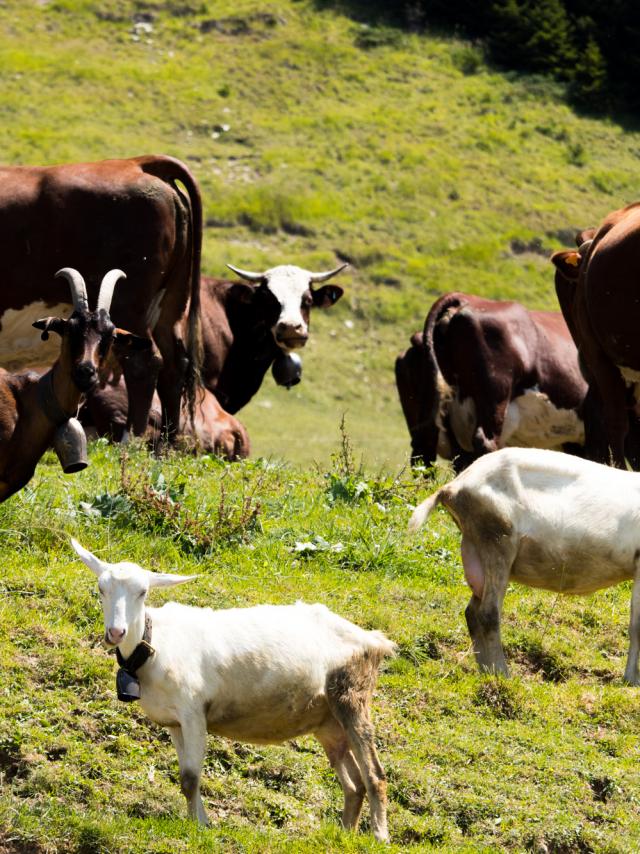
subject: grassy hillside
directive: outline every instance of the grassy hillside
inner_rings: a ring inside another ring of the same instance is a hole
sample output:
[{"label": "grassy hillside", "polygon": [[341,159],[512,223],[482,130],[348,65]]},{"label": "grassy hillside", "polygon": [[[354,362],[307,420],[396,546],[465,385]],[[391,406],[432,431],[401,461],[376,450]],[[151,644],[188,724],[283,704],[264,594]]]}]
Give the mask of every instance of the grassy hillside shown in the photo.
[{"label": "grassy hillside", "polygon": [[[469,594],[462,580],[457,535],[447,516],[438,512],[424,533],[413,539],[406,534],[407,504],[417,493],[416,484],[364,476],[338,456],[327,469],[306,473],[292,467],[251,463],[226,467],[213,460],[164,459],[161,464],[134,450],[124,464],[124,487],[117,450],[100,444],[92,449],[90,470],[74,479],[62,475],[52,455],[42,464],[32,486],[1,507],[0,690],[0,850],[33,854],[145,852],[383,851],[365,831],[357,836],[338,830],[339,788],[317,743],[306,737],[282,747],[253,747],[211,738],[204,774],[204,799],[214,825],[201,831],[186,822],[174,751],[165,732],[145,720],[137,707],[115,701],[115,661],[101,648],[102,618],[93,578],[67,545],[70,533],[106,559],[133,559],[153,569],[200,573],[197,580],[171,594],[179,601],[223,607],[265,602],[320,601],[366,626],[381,628],[399,643],[400,653],[383,672],[374,704],[380,754],[389,777],[391,851],[438,851],[635,852],[640,845],[639,694],[621,683],[627,646],[629,592],[625,585],[588,598],[562,600],[549,594],[516,588],[506,595],[504,638],[515,679],[482,679],[476,672],[462,613]],[[152,605],[169,597],[155,592]]]},{"label": "grassy hillside", "polygon": [[[399,470],[409,446],[393,382],[393,362],[439,292],[456,289],[554,307],[550,251],[637,194],[640,136],[613,124],[578,117],[564,104],[561,89],[538,78],[500,75],[483,64],[473,44],[365,26],[308,0],[172,0],[162,3],[115,0],[3,0],[0,4],[0,144],[6,163],[48,163],[160,152],[184,158],[202,184],[206,213],[204,272],[220,276],[226,262],[255,269],[289,261],[321,269],[348,258],[344,300],[313,319],[302,384],[287,394],[268,377],[256,400],[240,414],[250,430],[256,460],[233,466],[175,455],[157,461],[134,447],[126,458],[101,442],[92,447],[90,469],[67,479],[49,454],[29,487],[0,507],[0,849],[23,854],[383,851],[366,832],[349,835],[338,830],[339,788],[319,748],[310,738],[279,748],[255,748],[212,739],[205,769],[204,799],[214,827],[201,831],[186,822],[173,748],[164,732],[115,699],[113,661],[98,644],[103,625],[92,577],[70,552],[70,534],[106,559],[133,559],[152,569],[199,573],[198,580],[170,594],[179,601],[223,607],[263,602],[320,601],[364,625],[385,630],[401,651],[382,674],[374,708],[381,759],[389,775],[391,851],[531,851],[547,854],[635,852],[640,848],[639,693],[621,684],[627,648],[629,585],[577,600],[514,587],[506,597],[504,638],[515,679],[479,678],[462,616],[466,600],[456,529],[444,514],[436,513],[425,532],[409,539],[405,522],[424,485]],[[339,422],[344,412],[353,453],[340,444]]]},{"label": "grassy hillside", "polygon": [[472,44],[367,27],[310,2],[233,0],[154,3],[130,0],[5,0],[0,7],[1,147],[6,163],[47,163],[164,151],[186,160],[202,184],[206,213],[204,271],[220,275],[227,261],[254,269],[289,261],[320,268],[350,259],[345,300],[314,322],[314,337],[304,358],[304,384],[288,395],[268,378],[257,400],[243,412],[257,452],[305,462],[327,458],[341,413],[347,410],[354,437],[373,462],[396,464],[407,455],[408,440],[393,385],[393,361],[437,294],[457,287],[492,297],[517,298],[535,307],[555,307],[548,253],[637,194],[640,137],[615,125],[577,117],[563,102],[561,89],[539,78],[501,75],[484,66]]}]

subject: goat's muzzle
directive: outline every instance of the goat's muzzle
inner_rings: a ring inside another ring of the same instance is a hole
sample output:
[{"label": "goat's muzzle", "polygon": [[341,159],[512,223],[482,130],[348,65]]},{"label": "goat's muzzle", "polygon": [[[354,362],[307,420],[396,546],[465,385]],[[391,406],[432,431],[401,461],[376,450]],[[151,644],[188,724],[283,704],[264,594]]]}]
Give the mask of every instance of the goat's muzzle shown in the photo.
[{"label": "goat's muzzle", "polygon": [[90,362],[82,362],[73,369],[73,380],[78,389],[82,392],[89,392],[98,382],[98,373],[95,366]]},{"label": "goat's muzzle", "polygon": [[87,447],[86,436],[82,426],[76,418],[71,418],[57,428],[53,441],[53,446],[64,472],[69,473],[75,473],[84,469],[88,466]]}]

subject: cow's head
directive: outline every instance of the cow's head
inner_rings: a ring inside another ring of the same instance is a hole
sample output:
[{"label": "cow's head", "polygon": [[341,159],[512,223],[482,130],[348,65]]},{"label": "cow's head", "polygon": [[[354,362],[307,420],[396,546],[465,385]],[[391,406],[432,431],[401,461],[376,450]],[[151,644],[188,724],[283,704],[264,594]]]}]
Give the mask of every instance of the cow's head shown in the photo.
[{"label": "cow's head", "polygon": [[326,272],[314,273],[292,265],[284,265],[259,273],[244,270],[228,265],[238,275],[256,285],[255,299],[261,303],[260,310],[275,339],[276,344],[286,353],[304,346],[308,340],[310,311],[312,307],[328,308],[335,304],[343,293],[343,289],[334,285],[325,285],[316,289],[311,286],[316,283],[325,282],[349,265],[345,264]]},{"label": "cow's head", "polygon": [[67,279],[71,289],[74,311],[68,319],[57,317],[46,317],[34,322],[33,326],[42,331],[41,338],[46,341],[52,331],[62,338],[59,361],[81,393],[90,391],[98,382],[98,374],[116,339],[120,345],[134,349],[149,349],[151,341],[116,328],[108,315],[115,285],[125,274],[120,270],[115,269],[108,272],[102,280],[95,311],[90,312],[84,279],[76,269],[62,268],[55,276]]}]

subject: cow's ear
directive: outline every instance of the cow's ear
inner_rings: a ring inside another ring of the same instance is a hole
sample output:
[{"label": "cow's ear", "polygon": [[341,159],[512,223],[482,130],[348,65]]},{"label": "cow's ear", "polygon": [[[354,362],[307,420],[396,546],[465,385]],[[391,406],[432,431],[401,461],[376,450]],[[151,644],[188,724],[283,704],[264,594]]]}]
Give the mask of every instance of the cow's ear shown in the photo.
[{"label": "cow's ear", "polygon": [[314,306],[322,308],[329,308],[337,302],[344,293],[343,289],[335,285],[325,285],[312,291]]},{"label": "cow's ear", "polygon": [[255,294],[259,287],[257,284],[243,282],[241,283],[233,283],[230,289],[230,294],[233,300],[237,300],[238,303],[245,304],[249,304],[253,301]]},{"label": "cow's ear", "polygon": [[48,340],[50,332],[55,332],[61,336],[63,336],[66,326],[66,320],[62,318],[52,317],[47,317],[38,320],[32,323],[32,326],[37,329],[42,330],[41,340],[45,341]]},{"label": "cow's ear", "polygon": [[582,246],[585,242],[594,238],[598,228],[589,228],[578,232],[575,237],[575,242],[578,247]]},{"label": "cow's ear", "polygon": [[149,350],[152,346],[152,342],[150,338],[139,336],[117,327],[114,334],[115,341],[119,349],[125,349],[130,352],[137,351],[144,351]]},{"label": "cow's ear", "polygon": [[551,258],[552,262],[563,276],[570,280],[577,280],[579,277],[582,259],[578,251],[572,250],[561,250],[553,254]]}]

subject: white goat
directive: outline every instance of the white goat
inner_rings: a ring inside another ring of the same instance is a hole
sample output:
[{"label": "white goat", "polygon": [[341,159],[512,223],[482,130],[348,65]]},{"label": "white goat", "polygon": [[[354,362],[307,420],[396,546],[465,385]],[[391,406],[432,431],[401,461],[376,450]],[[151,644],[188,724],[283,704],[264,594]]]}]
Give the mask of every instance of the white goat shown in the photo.
[{"label": "white goat", "polygon": [[176,585],[196,577],[150,572],[131,562],[105,563],[72,539],[72,545],[83,562],[96,574],[104,613],[106,645],[118,648],[121,656],[129,660],[144,637],[154,650],[138,671],[141,707],[152,720],[168,728],[178,755],[182,793],[186,796],[190,817],[208,823],[200,795],[200,779],[208,732],[257,744],[278,743],[311,732],[319,739],[344,791],[343,827],[356,828],[365,795],[369,798],[372,830],[378,840],[387,841],[386,780],[374,746],[374,730],[368,712],[381,658],[393,654],[395,647],[381,632],[363,630],[320,605],[260,606],[216,611],[169,602],[161,608],[144,608],[148,589]]},{"label": "white goat", "polygon": [[640,643],[640,474],[616,469],[557,452],[537,449],[507,448],[484,456],[417,507],[408,526],[414,531],[421,526],[438,503],[444,505],[462,532],[461,551],[465,577],[473,593],[465,613],[477,661],[482,670],[509,674],[500,638],[501,609],[509,580],[562,593],[585,594],[634,578],[631,606],[630,645],[624,680],[637,685]]}]

